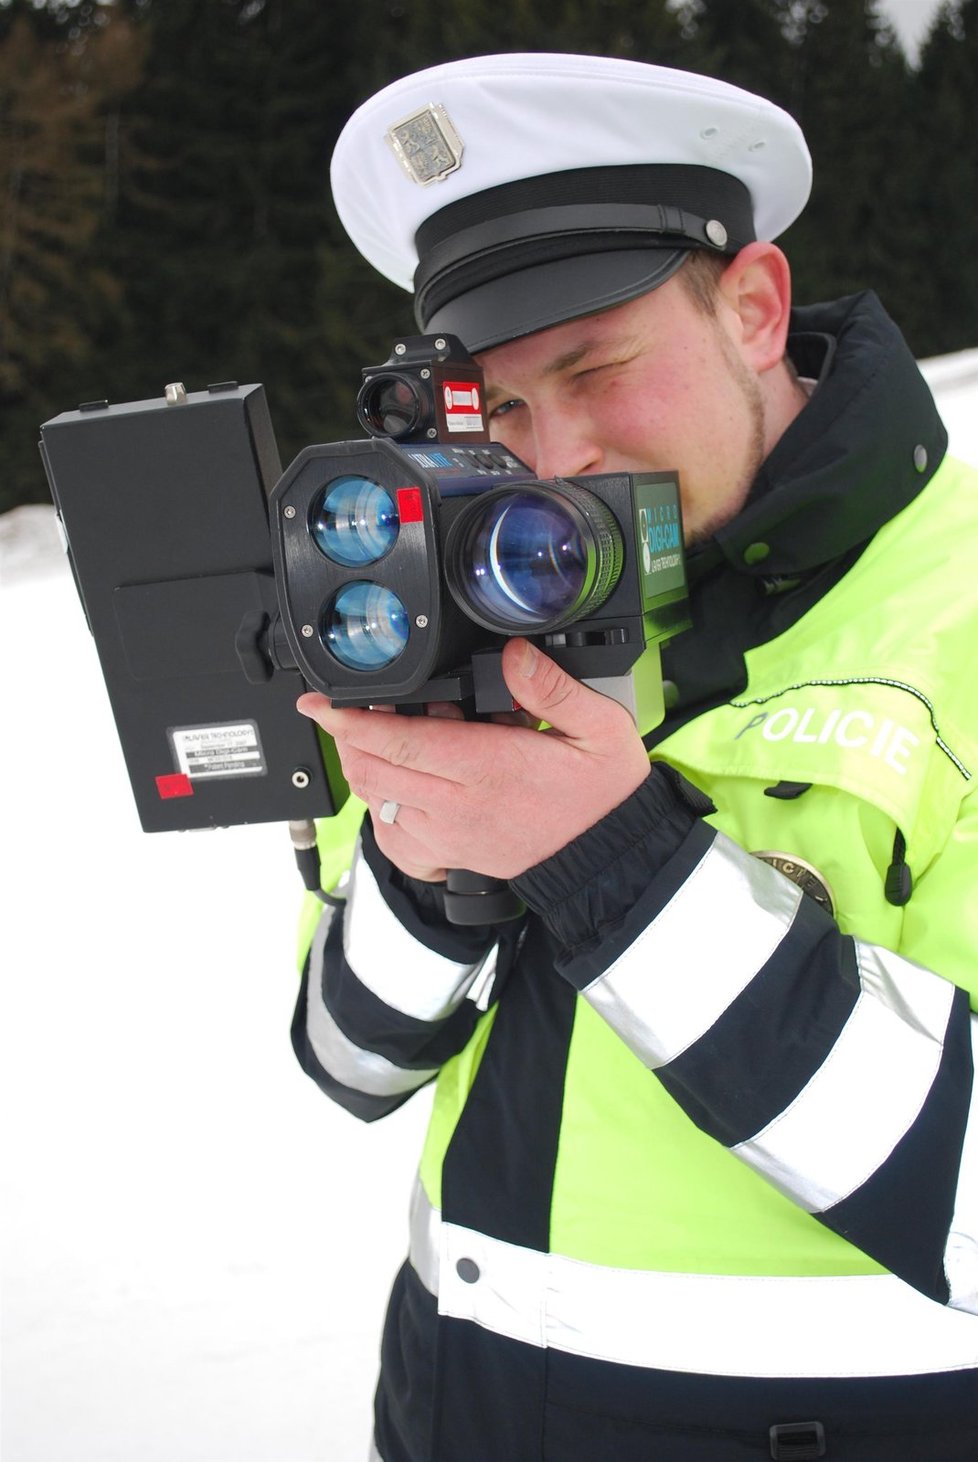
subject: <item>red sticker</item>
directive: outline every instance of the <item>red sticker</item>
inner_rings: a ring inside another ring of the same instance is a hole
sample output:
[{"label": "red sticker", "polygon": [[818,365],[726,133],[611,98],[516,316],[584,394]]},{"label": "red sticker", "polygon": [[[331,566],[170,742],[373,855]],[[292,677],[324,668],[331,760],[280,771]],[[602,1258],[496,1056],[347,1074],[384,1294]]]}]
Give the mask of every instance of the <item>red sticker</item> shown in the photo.
[{"label": "red sticker", "polygon": [[156,785],[160,798],[164,800],[180,797],[194,796],[194,789],[190,777],[183,773],[173,773],[156,777]]},{"label": "red sticker", "polygon": [[485,428],[479,384],[475,382],[446,381],[443,386],[443,395],[445,414],[444,418],[447,431],[454,434],[483,432]]},{"label": "red sticker", "polygon": [[399,520],[402,525],[409,523],[423,522],[423,496],[420,488],[416,486],[411,486],[398,489],[396,494]]},{"label": "red sticker", "polygon": [[445,382],[443,387],[446,413],[450,414],[459,412],[463,412],[468,414],[481,412],[480,394],[478,384],[473,382]]}]

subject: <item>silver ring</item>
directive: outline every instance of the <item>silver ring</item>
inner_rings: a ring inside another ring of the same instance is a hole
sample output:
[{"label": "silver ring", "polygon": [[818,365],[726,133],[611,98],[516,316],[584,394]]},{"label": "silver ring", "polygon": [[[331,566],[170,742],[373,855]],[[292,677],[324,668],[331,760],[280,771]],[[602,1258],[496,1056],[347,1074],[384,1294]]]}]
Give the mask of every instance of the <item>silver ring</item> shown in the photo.
[{"label": "silver ring", "polygon": [[381,822],[392,826],[396,821],[400,808],[400,804],[395,801],[388,800],[383,802],[379,810],[379,818]]}]

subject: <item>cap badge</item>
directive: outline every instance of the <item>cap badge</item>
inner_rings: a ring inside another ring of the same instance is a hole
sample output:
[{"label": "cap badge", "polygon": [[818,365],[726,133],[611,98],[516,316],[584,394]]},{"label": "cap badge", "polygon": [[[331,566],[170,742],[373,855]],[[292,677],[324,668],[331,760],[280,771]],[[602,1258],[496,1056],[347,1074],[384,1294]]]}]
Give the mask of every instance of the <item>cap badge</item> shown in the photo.
[{"label": "cap badge", "polygon": [[461,166],[464,145],[442,104],[429,104],[388,128],[386,137],[396,157],[412,181],[424,186],[444,179]]}]

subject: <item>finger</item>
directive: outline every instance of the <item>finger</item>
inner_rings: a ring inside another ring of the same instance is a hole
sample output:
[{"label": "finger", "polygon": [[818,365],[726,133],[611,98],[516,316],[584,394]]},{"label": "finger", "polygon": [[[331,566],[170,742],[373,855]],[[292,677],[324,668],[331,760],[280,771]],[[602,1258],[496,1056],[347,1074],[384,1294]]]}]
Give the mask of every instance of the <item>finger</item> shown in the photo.
[{"label": "finger", "polygon": [[[338,716],[345,716],[348,712],[340,708],[333,708],[331,700],[318,692],[306,692],[297,699],[296,708],[301,714],[318,721],[321,715],[329,713]],[[364,708],[356,708],[358,713],[363,709],[372,714],[382,713],[395,714],[398,708],[392,704],[372,704]]]},{"label": "finger", "polygon": [[317,719],[320,712],[330,709],[331,703],[327,697],[317,692],[306,692],[297,699],[296,708],[300,713],[312,719]]},{"label": "finger", "polygon": [[541,724],[541,718],[532,715],[521,709],[510,712],[502,712],[492,713],[491,718],[492,723],[503,726],[511,726],[525,729],[538,730]]},{"label": "finger", "polygon": [[398,802],[403,809],[417,809],[435,814],[457,797],[459,788],[450,770],[446,775],[395,762],[352,743],[345,738],[338,738],[336,744],[344,777],[354,795],[371,806],[387,801]]},{"label": "finger", "polygon": [[426,705],[425,711],[427,718],[460,721],[465,719],[461,706],[456,703],[446,702],[433,702]]},{"label": "finger", "polygon": [[380,723],[378,712],[395,711],[395,707],[378,706],[367,708],[340,708],[333,705],[329,698],[316,692],[308,692],[299,697],[296,703],[296,710],[314,721],[339,743],[342,739],[357,745],[353,740],[359,725],[362,731],[367,725]]},{"label": "finger", "polygon": [[620,727],[622,717],[628,715],[618,703],[586,686],[567,673],[549,657],[525,640],[515,639],[508,642],[503,651],[502,665],[507,687],[522,709],[531,716],[543,721],[583,747],[602,751],[610,731]]},{"label": "finger", "polygon": [[406,825],[418,819],[413,809],[400,806],[394,824],[382,822],[379,816],[381,804],[372,801],[369,807],[376,842],[381,851],[407,875],[428,882],[445,882],[446,871],[437,856],[432,854],[423,838],[416,837]]},{"label": "finger", "polygon": [[[297,709],[303,714],[315,719],[320,711],[328,711],[332,704],[329,698],[317,692],[306,692],[297,700]],[[463,720],[464,716],[461,708],[457,703],[447,702],[432,702],[425,705],[425,715],[432,718]],[[396,714],[399,706],[390,703],[374,703],[365,708],[372,713]],[[337,707],[337,714],[343,713]]]},{"label": "finger", "polygon": [[361,709],[336,709],[325,697],[304,697],[297,702],[299,709],[314,719],[336,742],[343,756],[350,748],[376,757],[396,768],[409,768],[455,782],[478,780],[484,771],[484,751],[475,747],[468,734],[480,728],[454,717],[401,716],[380,716]]}]

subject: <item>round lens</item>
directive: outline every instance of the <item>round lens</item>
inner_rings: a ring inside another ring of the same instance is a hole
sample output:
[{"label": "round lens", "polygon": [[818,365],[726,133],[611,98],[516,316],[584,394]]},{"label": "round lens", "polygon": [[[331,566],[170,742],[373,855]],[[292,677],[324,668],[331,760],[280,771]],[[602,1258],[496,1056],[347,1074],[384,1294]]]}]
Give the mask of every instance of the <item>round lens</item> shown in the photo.
[{"label": "round lens", "polygon": [[424,404],[420,388],[411,377],[392,373],[374,377],[367,381],[361,389],[357,403],[358,418],[365,429],[373,435],[397,439],[417,429],[424,413]]},{"label": "round lens", "polygon": [[310,506],[309,525],[312,536],[319,550],[333,562],[354,567],[376,562],[390,550],[398,536],[399,520],[395,502],[387,490],[367,478],[351,475],[336,479],[317,493]]},{"label": "round lens", "polygon": [[364,581],[347,583],[324,607],[319,631],[324,645],[341,663],[354,670],[375,671],[388,666],[400,656],[407,644],[409,627],[407,613],[400,599],[386,586]]},{"label": "round lens", "polygon": [[531,491],[512,491],[499,496],[475,514],[453,558],[457,584],[474,608],[500,628],[517,629],[537,627],[557,621],[574,609],[586,589],[591,571],[591,557],[578,521],[565,504]]}]

